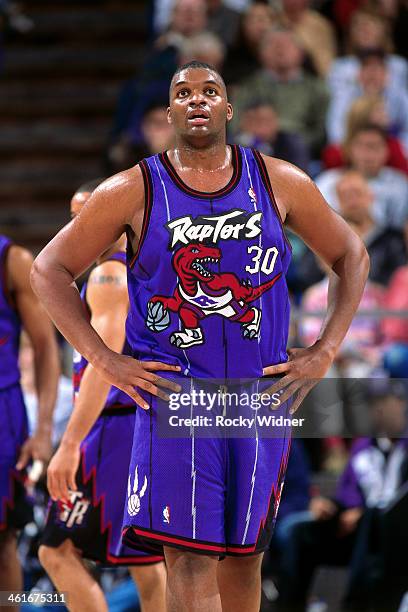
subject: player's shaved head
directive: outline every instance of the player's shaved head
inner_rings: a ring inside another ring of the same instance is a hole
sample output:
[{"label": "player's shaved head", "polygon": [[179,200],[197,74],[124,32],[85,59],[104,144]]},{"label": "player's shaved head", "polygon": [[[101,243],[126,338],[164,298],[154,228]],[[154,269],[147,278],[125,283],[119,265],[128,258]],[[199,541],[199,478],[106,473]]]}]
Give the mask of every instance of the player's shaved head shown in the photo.
[{"label": "player's shaved head", "polygon": [[184,64],[177,69],[173,76],[171,80],[170,87],[170,92],[175,85],[179,80],[181,74],[190,70],[201,69],[206,70],[212,73],[212,76],[217,83],[222,86],[222,87],[226,94],[226,88],[224,80],[218,71],[214,67],[207,63],[195,60],[189,62]]}]

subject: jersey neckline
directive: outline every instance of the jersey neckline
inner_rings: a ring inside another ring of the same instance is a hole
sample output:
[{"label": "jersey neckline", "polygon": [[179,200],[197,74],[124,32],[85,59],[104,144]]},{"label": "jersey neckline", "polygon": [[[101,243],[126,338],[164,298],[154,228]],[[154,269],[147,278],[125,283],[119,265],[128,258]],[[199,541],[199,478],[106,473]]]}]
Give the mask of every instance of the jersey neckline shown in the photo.
[{"label": "jersey neckline", "polygon": [[188,195],[204,199],[213,199],[223,197],[227,195],[236,187],[240,180],[242,171],[242,160],[240,147],[234,144],[230,146],[232,155],[231,156],[233,171],[231,178],[225,186],[218,190],[213,192],[200,191],[189,186],[182,180],[170,160],[167,151],[165,151],[159,155],[161,161],[169,176],[176,186]]}]

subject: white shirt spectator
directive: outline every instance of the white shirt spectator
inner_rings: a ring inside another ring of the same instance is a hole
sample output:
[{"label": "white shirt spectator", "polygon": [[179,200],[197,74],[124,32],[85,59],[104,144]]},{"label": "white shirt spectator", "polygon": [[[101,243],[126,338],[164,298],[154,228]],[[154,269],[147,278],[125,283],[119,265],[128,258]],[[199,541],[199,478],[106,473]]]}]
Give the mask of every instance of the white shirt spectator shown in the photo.
[{"label": "white shirt spectator", "polygon": [[[401,230],[408,219],[408,181],[404,174],[394,169],[387,167],[383,167],[375,178],[366,178],[374,194],[375,198],[373,206],[373,216],[376,222],[380,225],[393,227]],[[333,169],[322,172],[316,179],[316,184],[331,207],[338,211],[339,205],[336,190],[336,185],[343,172],[343,169]]]}]

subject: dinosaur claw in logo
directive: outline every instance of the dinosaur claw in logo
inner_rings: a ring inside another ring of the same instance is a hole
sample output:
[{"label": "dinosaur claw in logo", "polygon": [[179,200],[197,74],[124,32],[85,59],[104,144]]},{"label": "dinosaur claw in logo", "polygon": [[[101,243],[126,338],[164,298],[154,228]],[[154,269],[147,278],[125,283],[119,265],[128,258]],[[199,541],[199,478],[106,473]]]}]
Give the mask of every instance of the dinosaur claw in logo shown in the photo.
[{"label": "dinosaur claw in logo", "polygon": [[188,348],[194,345],[201,344],[204,342],[203,334],[200,328],[195,329],[185,329],[184,331],[174,332],[170,337],[170,343],[178,347],[183,349]]},{"label": "dinosaur claw in logo", "polygon": [[254,315],[252,322],[246,323],[242,325],[242,333],[244,338],[249,339],[254,339],[258,337],[259,333],[261,318],[261,311],[255,307],[251,309]]},{"label": "dinosaur claw in logo", "polygon": [[139,480],[138,475],[138,466],[136,466],[134,476],[133,489],[131,482],[131,475],[129,475],[128,482],[128,497],[127,504],[128,514],[131,516],[135,516],[140,510],[141,500],[145,494],[147,487],[147,478],[145,475],[143,485],[138,493]]}]

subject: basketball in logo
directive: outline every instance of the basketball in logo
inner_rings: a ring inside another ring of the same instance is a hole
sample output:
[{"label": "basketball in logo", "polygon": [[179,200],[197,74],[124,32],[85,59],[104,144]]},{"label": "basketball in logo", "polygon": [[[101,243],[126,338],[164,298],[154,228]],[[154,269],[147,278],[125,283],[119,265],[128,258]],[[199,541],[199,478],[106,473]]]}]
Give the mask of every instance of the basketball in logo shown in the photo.
[{"label": "basketball in logo", "polygon": [[160,302],[152,303],[154,302],[149,302],[147,306],[147,315],[146,324],[148,328],[152,331],[156,332],[160,332],[164,330],[169,326],[170,322],[170,316],[168,310],[164,308],[163,304]]}]

